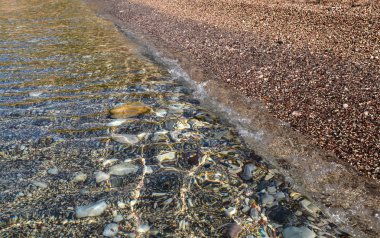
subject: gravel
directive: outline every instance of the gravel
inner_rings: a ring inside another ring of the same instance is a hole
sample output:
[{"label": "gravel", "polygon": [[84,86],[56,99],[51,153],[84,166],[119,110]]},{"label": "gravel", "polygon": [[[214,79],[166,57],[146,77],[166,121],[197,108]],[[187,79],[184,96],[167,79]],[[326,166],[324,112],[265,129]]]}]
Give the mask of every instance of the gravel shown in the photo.
[{"label": "gravel", "polygon": [[252,99],[259,100],[278,118],[287,122],[295,129],[309,136],[313,143],[338,156],[343,162],[347,162],[368,177],[380,179],[380,128],[379,124],[380,100],[380,39],[379,30],[380,4],[376,1],[322,1],[280,0],[275,2],[267,0],[256,1],[250,0],[180,0],[176,1],[166,0],[159,1],[149,0],[115,1],[87,0],[91,2],[102,3],[104,11],[119,19],[131,31],[158,44],[169,51],[183,55],[191,62],[203,70],[206,75],[229,85]]}]

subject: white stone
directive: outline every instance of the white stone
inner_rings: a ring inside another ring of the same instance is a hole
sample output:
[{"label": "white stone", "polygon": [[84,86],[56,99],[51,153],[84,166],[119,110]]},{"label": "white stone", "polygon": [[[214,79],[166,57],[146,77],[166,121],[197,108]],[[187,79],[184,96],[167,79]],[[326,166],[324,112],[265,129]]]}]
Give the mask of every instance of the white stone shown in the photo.
[{"label": "white stone", "polygon": [[309,213],[313,215],[316,215],[320,210],[320,209],[309,201],[310,200],[305,199],[300,202],[300,203],[305,210]]},{"label": "white stone", "polygon": [[59,172],[57,168],[55,167],[53,168],[48,169],[47,173],[53,175],[57,175]]},{"label": "white stone", "polygon": [[74,177],[72,181],[75,182],[82,182],[86,180],[87,178],[87,174],[80,172],[78,173],[74,176]]},{"label": "white stone", "polygon": [[176,156],[176,152],[169,152],[164,154],[159,155],[156,157],[158,162],[161,163],[164,161],[170,160],[168,161],[174,160]]},{"label": "white stone", "polygon": [[110,175],[101,171],[98,171],[94,173],[95,175],[96,182],[98,183],[108,180],[110,177]]},{"label": "white stone", "polygon": [[120,201],[119,200],[117,204],[118,206],[118,207],[122,209],[126,208],[126,204],[124,202]]},{"label": "white stone", "polygon": [[116,119],[106,124],[107,126],[112,127],[120,126],[121,125],[127,121],[126,119]]},{"label": "white stone", "polygon": [[105,166],[112,164],[118,161],[119,160],[114,158],[112,159],[108,159],[104,161],[103,161],[102,165]]},{"label": "white stone", "polygon": [[32,184],[37,187],[42,188],[47,188],[48,186],[48,184],[44,182],[36,181],[32,181]]},{"label": "white stone", "polygon": [[128,134],[125,134],[121,135],[114,135],[113,134],[112,139],[120,143],[133,145],[134,144],[138,143],[139,142],[139,138],[135,135]]},{"label": "white stone", "polygon": [[145,233],[149,231],[150,230],[150,226],[146,224],[142,224],[140,225],[139,225],[136,231],[139,233]]},{"label": "white stone", "polygon": [[125,162],[120,164],[112,166],[110,169],[109,174],[114,175],[122,176],[137,172],[139,168],[138,166],[127,162]]},{"label": "white stone", "polygon": [[120,214],[119,214],[115,216],[114,217],[113,221],[116,222],[124,221],[123,220],[123,216]]},{"label": "white stone", "polygon": [[301,228],[295,227],[288,227],[283,230],[283,237],[286,238],[315,238],[316,236],[316,234],[311,230],[305,227],[299,227]]},{"label": "white stone", "polygon": [[44,93],[41,91],[38,91],[34,92],[30,92],[29,95],[31,97],[38,97],[42,95]]},{"label": "white stone", "polygon": [[112,224],[108,224],[105,228],[103,232],[103,236],[108,237],[113,237],[117,235],[119,231],[119,226],[115,223],[110,223]]},{"label": "white stone", "polygon": [[157,109],[159,110],[155,111],[156,116],[161,117],[165,117],[167,114],[167,110],[163,109]]},{"label": "white stone", "polygon": [[84,206],[80,206],[76,208],[76,216],[79,218],[95,216],[98,216],[102,214],[106,209],[108,205],[107,204],[105,201],[98,201],[96,203]]},{"label": "white stone", "polygon": [[225,210],[225,214],[229,217],[230,217],[237,213],[237,209],[234,207],[229,207],[229,208]]}]

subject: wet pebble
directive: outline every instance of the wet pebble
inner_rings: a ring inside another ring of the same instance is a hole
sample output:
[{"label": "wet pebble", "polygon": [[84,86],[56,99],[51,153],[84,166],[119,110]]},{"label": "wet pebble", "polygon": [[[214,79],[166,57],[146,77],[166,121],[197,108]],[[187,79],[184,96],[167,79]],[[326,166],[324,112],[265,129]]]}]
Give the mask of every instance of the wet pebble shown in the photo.
[{"label": "wet pebble", "polygon": [[104,235],[102,236],[109,237],[113,237],[117,235],[119,231],[119,228],[117,224],[115,223],[110,223],[112,224],[108,224],[105,228],[102,234]]},{"label": "wet pebble", "polygon": [[109,173],[109,174],[114,175],[122,176],[127,175],[131,173],[135,173],[138,171],[139,167],[136,165],[126,162],[119,164],[111,167]]},{"label": "wet pebble", "polygon": [[241,234],[242,228],[239,224],[235,223],[231,223],[227,225],[226,230],[226,231],[223,237],[226,238],[235,238],[239,237],[240,232]]},{"label": "wet pebble", "polygon": [[261,196],[261,201],[263,205],[271,205],[274,201],[274,197],[272,195],[265,193],[265,194]]},{"label": "wet pebble", "polygon": [[38,181],[33,181],[32,184],[37,187],[39,188],[43,188],[43,189],[48,187],[48,184],[44,182]]},{"label": "wet pebble", "polygon": [[135,144],[139,142],[139,138],[135,135],[128,134],[124,134],[122,135],[113,135],[112,138],[114,140],[117,142],[125,144],[129,144],[131,145]]},{"label": "wet pebble", "polygon": [[125,119],[116,119],[112,121],[106,124],[106,125],[110,127],[114,127],[119,126],[123,124],[128,120]]},{"label": "wet pebble", "polygon": [[244,170],[241,176],[242,179],[245,180],[251,180],[253,177],[253,172],[255,171],[256,167],[254,164],[248,164],[244,166]]},{"label": "wet pebble", "polygon": [[237,213],[237,209],[234,207],[229,207],[229,208],[225,210],[225,214],[229,217],[231,217],[235,214]]},{"label": "wet pebble", "polygon": [[121,214],[117,214],[119,215],[116,215],[113,219],[114,222],[118,222],[123,221],[123,216]]},{"label": "wet pebble", "polygon": [[53,175],[57,175],[59,172],[57,168],[55,167],[53,168],[48,169],[47,173]]},{"label": "wet pebble", "polygon": [[98,216],[102,214],[106,209],[108,205],[107,204],[105,201],[98,201],[96,203],[84,206],[80,206],[76,208],[76,216],[79,218],[87,217]]},{"label": "wet pebble", "polygon": [[109,180],[110,176],[110,175],[101,171],[98,171],[94,173],[97,184],[98,183],[108,180]]},{"label": "wet pebble", "polygon": [[75,174],[72,180],[74,182],[82,182],[86,180],[87,178],[87,174],[80,172],[76,174]]},{"label": "wet pebble", "polygon": [[283,230],[283,237],[286,238],[315,238],[316,236],[316,234],[311,230],[305,227],[288,227]]},{"label": "wet pebble", "polygon": [[145,233],[149,231],[150,230],[150,226],[146,224],[142,224],[138,226],[136,231],[139,233]]}]

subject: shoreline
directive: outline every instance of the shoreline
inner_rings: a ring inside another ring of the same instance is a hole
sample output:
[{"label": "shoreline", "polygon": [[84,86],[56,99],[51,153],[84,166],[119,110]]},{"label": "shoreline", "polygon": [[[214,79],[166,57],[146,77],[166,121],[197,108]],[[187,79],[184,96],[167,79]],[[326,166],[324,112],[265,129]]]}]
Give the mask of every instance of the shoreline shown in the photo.
[{"label": "shoreline", "polygon": [[[246,141],[258,154],[277,166],[287,176],[292,179],[297,188],[314,199],[321,204],[331,204],[326,210],[329,214],[336,215],[335,219],[340,223],[348,222],[344,220],[352,218],[342,217],[347,208],[360,221],[347,221],[351,224],[358,223],[354,226],[367,234],[376,234],[380,229],[376,227],[376,211],[380,206],[377,199],[379,184],[357,175],[345,162],[338,159],[332,154],[321,151],[315,145],[309,143],[310,136],[301,136],[299,132],[294,132],[287,123],[283,123],[277,119],[267,119],[272,117],[264,105],[244,96],[237,90],[230,86],[231,84],[217,80],[217,76],[204,71],[204,67],[200,66],[198,61],[191,60],[187,55],[188,51],[180,51],[169,44],[167,40],[162,40],[161,35],[144,33],[138,31],[139,26],[128,23],[117,14],[124,14],[126,10],[131,11],[128,7],[116,11],[117,4],[111,2],[106,5],[100,0],[93,1],[86,0],[103,10],[102,16],[111,19],[125,33],[131,31],[139,42],[146,43],[159,51],[164,53],[163,57],[178,59],[178,63],[193,80],[204,86],[201,90],[206,90],[208,97],[222,103],[225,108],[217,108],[217,105],[210,105],[214,110],[228,112],[225,116],[230,117],[232,112],[236,114],[231,123],[246,129],[247,134],[243,136]],[[337,194],[330,189],[335,186],[341,189],[347,187],[342,194]],[[260,143],[255,137],[264,132],[264,143]],[[362,196],[366,196],[368,204],[359,204]],[[140,12],[141,22],[146,16],[147,12]],[[309,180],[305,182],[304,173],[310,173]],[[332,171],[317,171],[330,167]],[[346,181],[341,181],[341,177],[348,177]],[[372,221],[366,219],[370,214]],[[137,12],[142,9],[132,8]],[[263,131],[256,131],[260,127]],[[248,117],[251,121],[245,121]]]}]

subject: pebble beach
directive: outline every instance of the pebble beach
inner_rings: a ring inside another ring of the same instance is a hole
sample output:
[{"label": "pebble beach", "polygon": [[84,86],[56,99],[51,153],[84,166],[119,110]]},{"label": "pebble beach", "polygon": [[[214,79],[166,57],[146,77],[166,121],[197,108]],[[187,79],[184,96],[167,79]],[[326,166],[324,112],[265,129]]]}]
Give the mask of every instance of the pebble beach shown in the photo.
[{"label": "pebble beach", "polygon": [[275,117],[288,123],[296,130],[308,136],[314,144],[335,155],[344,163],[349,164],[363,175],[378,180],[380,175],[380,145],[379,141],[380,83],[380,47],[379,22],[380,12],[379,1],[269,1],[233,0],[213,1],[161,1],[143,0],[121,1],[102,1],[96,0],[97,4],[102,5],[102,10],[118,19],[130,30],[157,45],[185,58],[201,69],[204,75],[225,84],[249,98],[262,102]]}]

